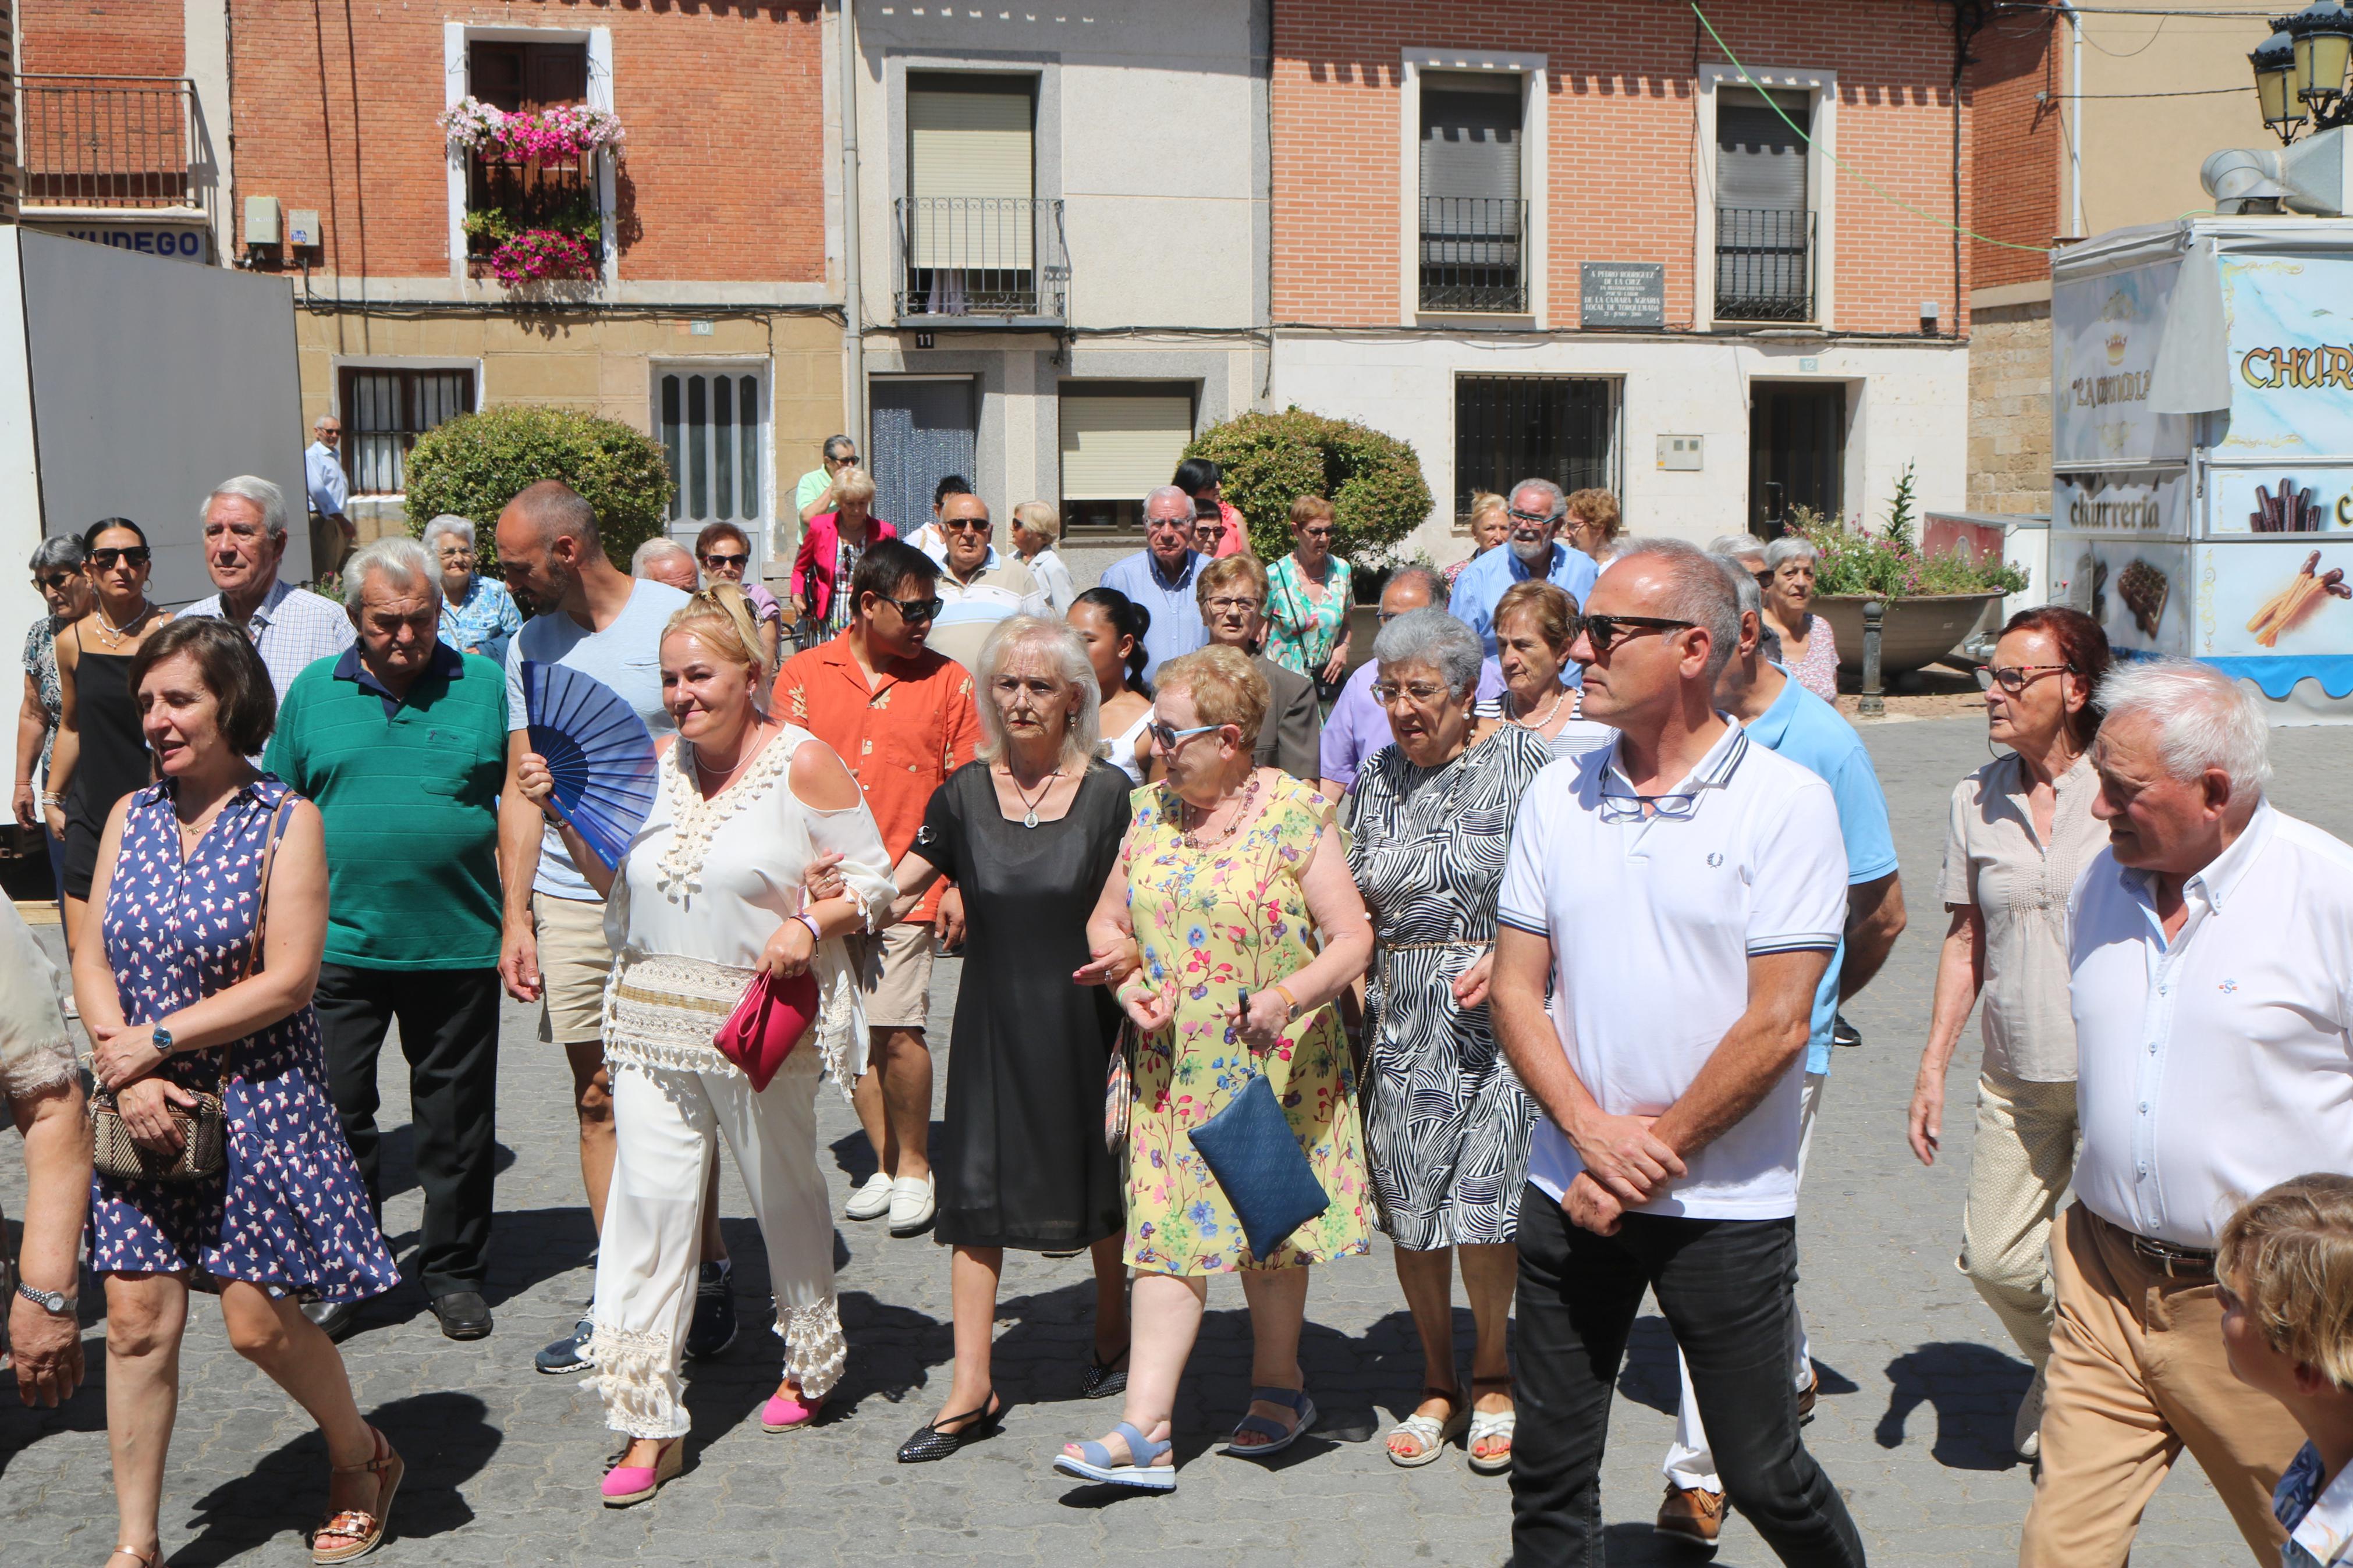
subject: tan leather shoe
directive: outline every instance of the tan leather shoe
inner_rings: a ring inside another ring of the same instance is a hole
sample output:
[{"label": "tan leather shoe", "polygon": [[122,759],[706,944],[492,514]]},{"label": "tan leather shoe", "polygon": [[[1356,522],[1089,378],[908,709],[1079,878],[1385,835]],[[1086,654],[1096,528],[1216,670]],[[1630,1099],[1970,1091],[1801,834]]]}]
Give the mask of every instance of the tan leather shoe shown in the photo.
[{"label": "tan leather shoe", "polygon": [[1725,1507],[1722,1494],[1697,1489],[1685,1489],[1668,1484],[1654,1525],[1654,1533],[1713,1550],[1717,1543]]}]

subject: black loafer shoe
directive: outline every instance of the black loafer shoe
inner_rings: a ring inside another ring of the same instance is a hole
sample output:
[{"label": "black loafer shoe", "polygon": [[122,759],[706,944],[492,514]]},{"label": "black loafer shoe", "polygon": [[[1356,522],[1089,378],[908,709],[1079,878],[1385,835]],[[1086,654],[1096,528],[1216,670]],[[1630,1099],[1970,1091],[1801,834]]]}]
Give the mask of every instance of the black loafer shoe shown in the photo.
[{"label": "black loafer shoe", "polygon": [[357,1328],[361,1304],[357,1302],[330,1303],[313,1301],[304,1304],[301,1309],[304,1316],[322,1330],[332,1342],[340,1343]]},{"label": "black loafer shoe", "polygon": [[432,1298],[429,1304],[445,1337],[454,1341],[471,1341],[485,1338],[492,1332],[493,1318],[482,1296],[476,1291],[457,1291]]},{"label": "black loafer shoe", "polygon": [[[926,1424],[897,1449],[898,1463],[910,1464],[937,1461],[954,1455],[964,1446],[993,1435],[1000,1428],[1005,1408],[1000,1403],[996,1408],[948,1415]],[[962,1421],[963,1425],[955,1431],[942,1431],[942,1425]]]}]

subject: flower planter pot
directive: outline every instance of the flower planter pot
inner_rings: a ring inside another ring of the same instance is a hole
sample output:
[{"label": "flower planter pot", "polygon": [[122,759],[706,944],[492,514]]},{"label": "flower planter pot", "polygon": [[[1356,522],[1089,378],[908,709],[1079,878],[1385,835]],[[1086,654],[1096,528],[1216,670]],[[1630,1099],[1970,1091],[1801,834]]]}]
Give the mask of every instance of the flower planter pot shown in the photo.
[{"label": "flower planter pot", "polygon": [[[1954,649],[1973,630],[1988,605],[2005,597],[2000,591],[1970,594],[1910,596],[1883,600],[1886,611],[1882,620],[1881,665],[1883,685],[1938,661]],[[1859,689],[1862,678],[1864,621],[1863,609],[1871,595],[1817,595],[1811,608],[1830,624],[1836,638],[1841,688]]]}]

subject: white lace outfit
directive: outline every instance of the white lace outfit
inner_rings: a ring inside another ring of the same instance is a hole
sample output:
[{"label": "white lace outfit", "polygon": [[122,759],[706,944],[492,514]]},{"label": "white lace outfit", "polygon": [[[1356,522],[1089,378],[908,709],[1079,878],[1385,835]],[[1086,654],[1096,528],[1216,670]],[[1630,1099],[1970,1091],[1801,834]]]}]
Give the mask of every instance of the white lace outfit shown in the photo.
[{"label": "white lace outfit", "polygon": [[802,905],[802,874],[819,851],[840,851],[849,889],[865,902],[870,928],[882,923],[892,897],[891,863],[866,805],[820,812],[793,795],[786,773],[809,731],[787,725],[728,789],[707,800],[695,784],[691,745],[681,739],[661,762],[655,805],[622,865],[607,903],[607,934],[618,953],[605,1003],[606,1057],[612,1077],[617,1156],[600,1247],[588,1356],[611,1428],[636,1437],[670,1438],[689,1430],[679,1373],[694,1300],[705,1172],[723,1138],[743,1176],[766,1246],[788,1375],[812,1402],[835,1387],[847,1363],[833,1286],[831,1215],[816,1149],[815,1094],[821,1069],[832,1071],[845,1092],[862,1068],[866,1034],[853,968],[841,938],[819,942],[811,966],[822,1004],[818,1020],[761,1092],[711,1042],[751,979],[766,942]]}]

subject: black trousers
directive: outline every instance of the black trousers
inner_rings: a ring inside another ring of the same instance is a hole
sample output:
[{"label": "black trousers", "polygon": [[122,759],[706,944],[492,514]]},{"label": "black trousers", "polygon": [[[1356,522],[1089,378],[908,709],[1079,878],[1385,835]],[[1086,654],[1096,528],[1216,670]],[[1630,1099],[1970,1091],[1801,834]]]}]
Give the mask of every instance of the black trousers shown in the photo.
[{"label": "black trousers", "polygon": [[375,1118],[380,1104],[376,1065],[389,1026],[396,1020],[410,1071],[416,1172],[424,1195],[424,1215],[416,1267],[429,1297],[483,1288],[494,1198],[495,1103],[500,986],[495,969],[416,972],[364,969],[323,963],[314,995],[335,1107],[375,1208],[381,1213],[381,1139]]},{"label": "black trousers", "polygon": [[1518,1226],[1519,1272],[1515,1335],[1519,1419],[1512,1474],[1514,1563],[1533,1568],[1604,1563],[1599,1479],[1610,1405],[1628,1339],[1646,1288],[1652,1291],[1685,1357],[1727,1498],[1787,1564],[1859,1566],[1865,1561],[1862,1541],[1840,1496],[1802,1444],[1788,1360],[1795,1261],[1794,1220],[1715,1220],[1628,1215],[1616,1236],[1604,1237],[1573,1226],[1556,1200],[1531,1184],[1524,1192]]}]

